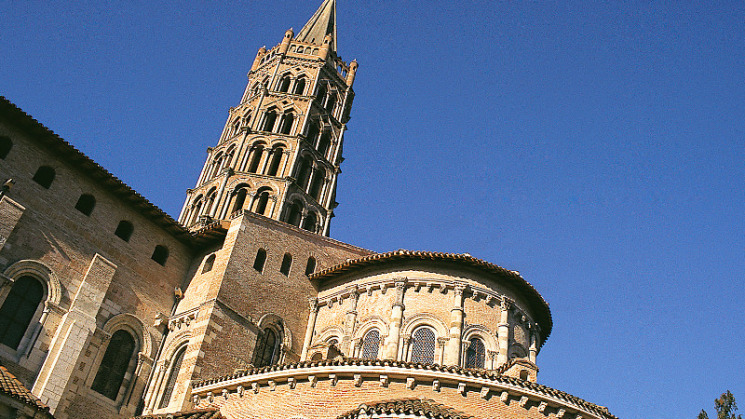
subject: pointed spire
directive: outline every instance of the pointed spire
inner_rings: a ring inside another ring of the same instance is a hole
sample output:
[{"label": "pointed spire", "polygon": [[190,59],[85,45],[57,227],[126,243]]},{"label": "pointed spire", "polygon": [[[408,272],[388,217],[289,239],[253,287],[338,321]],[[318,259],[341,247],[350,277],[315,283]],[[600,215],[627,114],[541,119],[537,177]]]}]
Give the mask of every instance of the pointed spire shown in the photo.
[{"label": "pointed spire", "polygon": [[336,52],[336,0],[324,0],[323,3],[298,34],[296,40],[315,44],[322,45],[325,37],[328,35],[332,35],[331,50]]}]

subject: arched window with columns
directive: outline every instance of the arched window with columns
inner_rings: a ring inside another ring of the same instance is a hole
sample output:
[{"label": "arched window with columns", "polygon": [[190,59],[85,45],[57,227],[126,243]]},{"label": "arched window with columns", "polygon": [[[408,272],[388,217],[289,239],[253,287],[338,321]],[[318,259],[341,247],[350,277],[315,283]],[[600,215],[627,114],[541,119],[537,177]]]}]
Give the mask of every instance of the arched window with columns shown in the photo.
[{"label": "arched window with columns", "polygon": [[239,188],[238,190],[234,192],[233,205],[231,210],[231,214],[235,213],[243,209],[248,192],[248,188],[244,186]]},{"label": "arched window with columns", "polygon": [[254,207],[253,211],[258,214],[267,215],[268,211],[268,206],[270,195],[271,190],[267,188],[261,188],[257,193],[255,200]]},{"label": "arched window with columns", "polygon": [[428,363],[434,363],[436,339],[434,331],[427,327],[419,327],[412,335],[410,346],[411,348],[411,362]]},{"label": "arched window with columns", "polygon": [[272,365],[279,361],[279,352],[281,341],[276,332],[271,328],[267,327],[262,332],[258,338],[256,348],[254,354],[254,366],[258,368],[265,366]]},{"label": "arched window with columns", "polygon": [[321,194],[322,192],[326,174],[325,170],[319,167],[313,175],[313,178],[310,185],[309,193],[317,202],[321,202]]},{"label": "arched window with columns", "polygon": [[128,369],[135,353],[135,340],[129,332],[120,329],[113,334],[110,340],[92,385],[92,389],[112,400],[116,400]]},{"label": "arched window with columns", "polygon": [[280,92],[289,92],[289,90],[291,83],[292,79],[289,73],[285,75],[284,76],[283,75],[278,84],[278,89],[276,89]]},{"label": "arched window with columns", "polygon": [[370,329],[364,336],[362,340],[362,345],[361,349],[360,358],[365,359],[377,359],[380,345],[380,332],[376,329]]},{"label": "arched window with columns", "polygon": [[206,199],[205,200],[204,211],[207,215],[208,214],[213,210],[213,205],[215,205],[215,200],[217,192],[216,188],[211,188],[207,195]]},{"label": "arched window with columns", "polygon": [[5,300],[0,308],[0,342],[5,345],[13,349],[17,349],[38,309],[44,297],[44,287],[37,279],[31,276],[23,276],[15,280]]},{"label": "arched window with columns", "polygon": [[309,212],[309,213],[306,217],[303,222],[302,228],[305,230],[316,233],[318,226],[318,219],[314,212]]},{"label": "arched window with columns", "polygon": [[277,146],[272,149],[271,154],[271,161],[268,167],[266,174],[270,176],[277,176],[284,153],[284,149],[280,146]]},{"label": "arched window with columns", "polygon": [[330,131],[326,130],[321,136],[320,140],[319,140],[317,149],[320,154],[327,158],[327,153],[330,146],[331,140],[331,135]]},{"label": "arched window with columns", "polygon": [[476,337],[470,339],[468,348],[467,348],[465,356],[465,368],[472,368],[483,369],[485,366],[485,360],[486,352],[484,342],[480,338]]},{"label": "arched window with columns", "polygon": [[306,86],[306,82],[305,78],[301,76],[296,80],[294,88],[293,93],[297,95],[303,95]]},{"label": "arched window with columns", "polygon": [[247,171],[250,173],[257,173],[262,157],[264,150],[264,144],[258,143],[253,146],[250,152],[249,161]]},{"label": "arched window with columns", "polygon": [[302,216],[303,208],[301,204],[297,202],[291,204],[287,211],[287,215],[285,221],[289,224],[299,227],[301,222]]},{"label": "arched window with columns", "polygon": [[294,114],[291,112],[286,112],[282,117],[279,128],[279,133],[288,135],[291,134],[292,129],[294,122]]},{"label": "arched window with columns", "polygon": [[187,347],[185,345],[177,351],[171,361],[167,380],[159,404],[159,408],[164,408],[168,406],[170,402],[176,385]]},{"label": "arched window with columns", "polygon": [[274,127],[278,116],[276,110],[271,110],[267,112],[266,112],[263,126],[262,130],[268,132],[273,132]]},{"label": "arched window with columns", "polygon": [[189,222],[188,221],[187,225],[195,224],[193,223],[197,222],[202,211],[204,203],[203,196],[199,195],[194,201],[192,205],[192,210]]},{"label": "arched window with columns", "polygon": [[312,166],[312,162],[310,157],[306,155],[307,156],[302,157],[299,166],[296,179],[299,187],[303,189],[307,187],[309,180],[311,172]]}]

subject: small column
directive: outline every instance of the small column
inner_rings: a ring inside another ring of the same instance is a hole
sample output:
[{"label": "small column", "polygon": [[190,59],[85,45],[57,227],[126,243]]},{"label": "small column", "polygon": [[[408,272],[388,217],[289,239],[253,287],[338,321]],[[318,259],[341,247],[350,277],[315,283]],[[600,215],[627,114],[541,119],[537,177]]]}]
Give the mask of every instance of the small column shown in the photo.
[{"label": "small column", "polygon": [[536,324],[532,322],[530,330],[531,332],[530,337],[529,360],[535,364],[537,356],[538,348],[540,340],[540,327]]},{"label": "small column", "polygon": [[357,288],[355,287],[350,290],[350,308],[346,313],[344,336],[342,338],[342,342],[340,342],[340,349],[344,352],[345,356],[352,356],[351,347],[351,340],[356,328],[357,308],[359,294]]},{"label": "small column", "polygon": [[308,350],[311,344],[318,312],[318,298],[312,297],[308,299],[310,309],[308,323],[302,351],[301,356],[301,361],[307,360]]},{"label": "small column", "polygon": [[451,311],[449,338],[445,355],[444,365],[459,365],[461,350],[462,328],[464,314],[463,305],[463,294],[466,288],[465,286],[456,286],[454,289],[453,304]]},{"label": "small column", "polygon": [[498,325],[498,340],[499,350],[497,358],[497,367],[504,364],[508,361],[509,339],[509,311],[513,302],[509,299],[503,296],[501,306],[500,322]]},{"label": "small column", "polygon": [[209,211],[209,216],[214,218],[217,213],[218,207],[223,206],[227,206],[228,202],[224,203],[221,202],[224,195],[226,186],[230,177],[233,173],[232,169],[228,168],[223,171],[224,175],[224,179],[221,183],[219,191]]},{"label": "small column", "polygon": [[395,280],[396,298],[392,307],[392,311],[390,321],[390,331],[382,358],[385,359],[393,359],[395,360],[398,353],[398,349],[404,309],[405,309],[403,301],[407,280],[406,278],[403,278]]}]

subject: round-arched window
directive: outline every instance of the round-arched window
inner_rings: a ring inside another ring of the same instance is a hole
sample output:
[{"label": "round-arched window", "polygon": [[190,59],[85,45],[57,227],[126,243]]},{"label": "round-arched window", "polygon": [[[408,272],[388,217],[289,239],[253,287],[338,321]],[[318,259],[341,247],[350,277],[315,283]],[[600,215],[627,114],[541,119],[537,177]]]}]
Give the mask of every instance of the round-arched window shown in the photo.
[{"label": "round-arched window", "polygon": [[466,356],[465,365],[466,368],[476,368],[483,369],[485,365],[485,347],[483,341],[479,338],[473,337],[470,341],[469,346],[466,352]]},{"label": "round-arched window", "polygon": [[411,350],[411,362],[428,363],[434,363],[435,341],[435,334],[430,328],[423,327],[416,330],[412,335]]},{"label": "round-arched window", "polygon": [[363,339],[361,357],[363,359],[377,359],[379,350],[380,342],[380,332],[376,329],[372,329],[366,333]]}]

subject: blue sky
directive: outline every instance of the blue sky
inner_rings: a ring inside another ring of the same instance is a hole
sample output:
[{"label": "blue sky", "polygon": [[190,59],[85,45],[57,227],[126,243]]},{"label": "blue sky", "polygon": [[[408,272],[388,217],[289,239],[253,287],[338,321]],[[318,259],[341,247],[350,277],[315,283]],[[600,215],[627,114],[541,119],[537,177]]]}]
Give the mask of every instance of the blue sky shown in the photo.
[{"label": "blue sky", "polygon": [[[745,407],[745,181],[745,2],[661,2],[339,1],[339,53],[345,60],[358,59],[357,93],[345,145],[332,237],[381,252],[401,248],[467,253],[518,271],[542,293],[551,306],[555,327],[538,358],[540,382],[605,406],[621,418],[691,418],[729,388]],[[277,44],[289,26],[299,30],[321,1],[278,0],[235,2],[4,1],[0,21],[0,92],[172,215],[178,216],[186,188],[193,187],[209,146],[215,145],[230,107],[239,102],[257,48]]]}]

